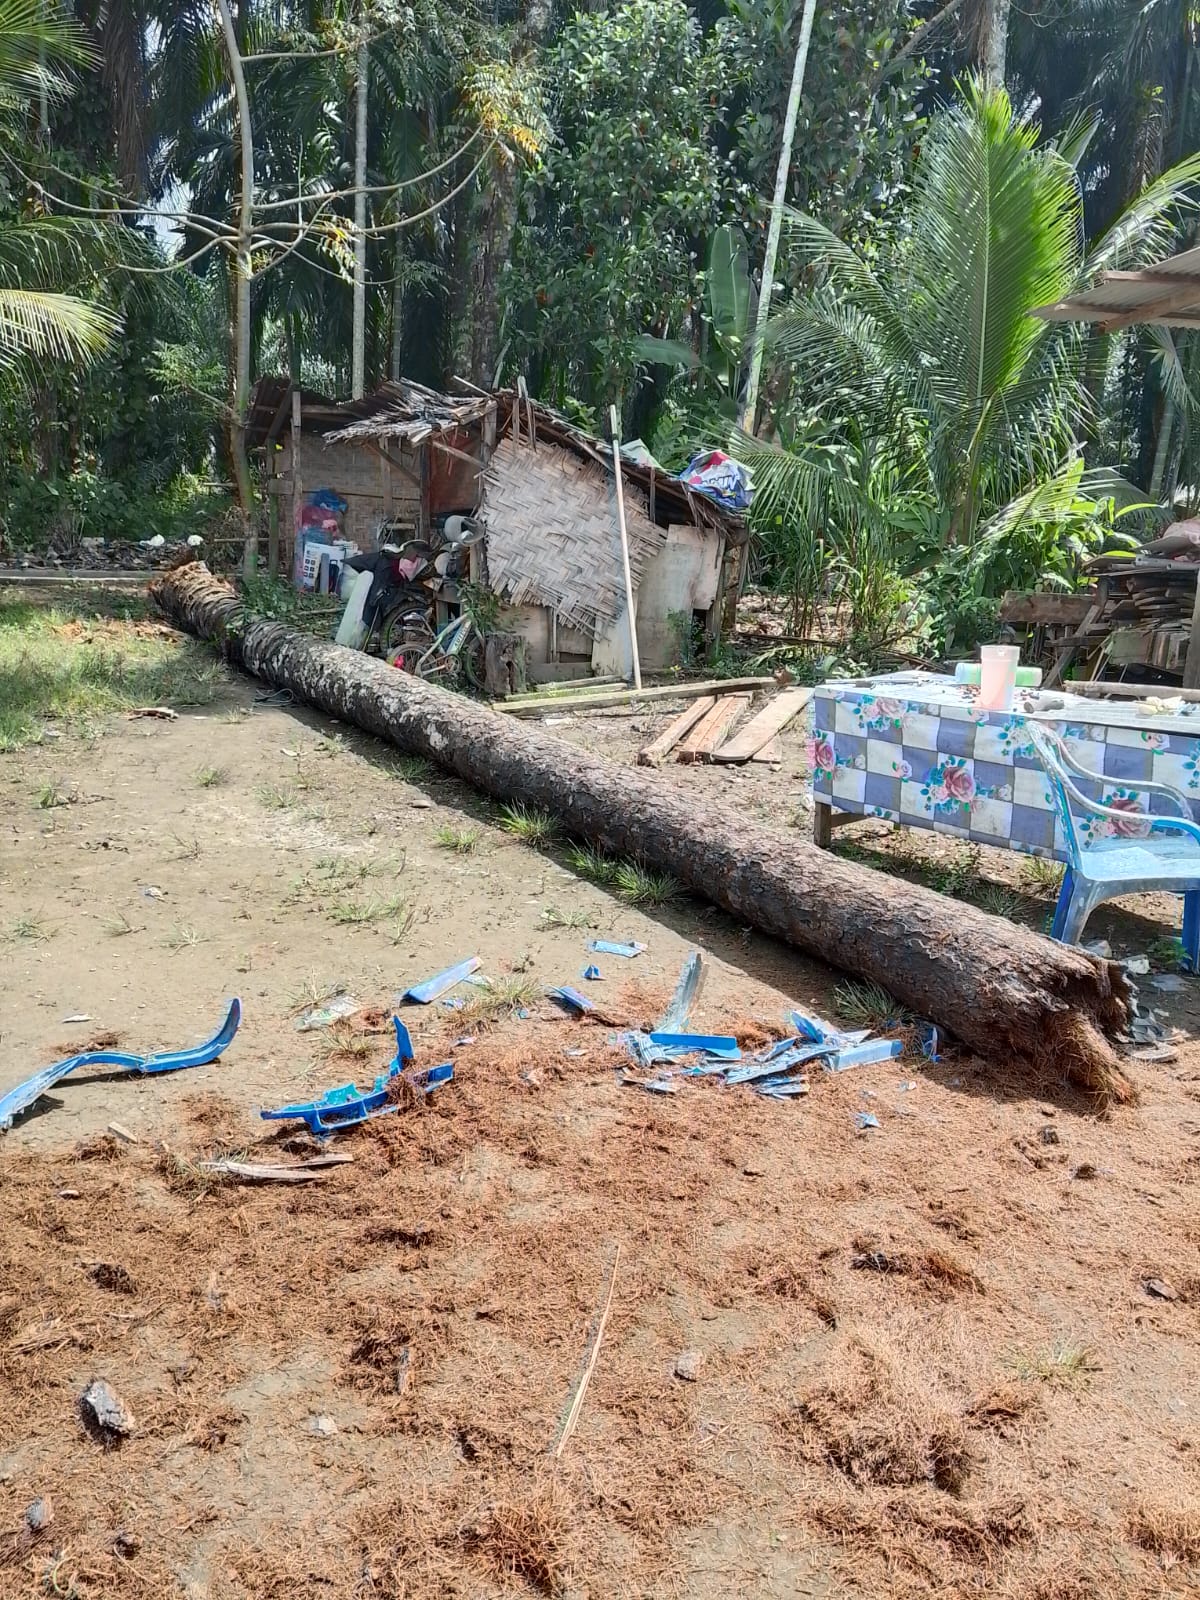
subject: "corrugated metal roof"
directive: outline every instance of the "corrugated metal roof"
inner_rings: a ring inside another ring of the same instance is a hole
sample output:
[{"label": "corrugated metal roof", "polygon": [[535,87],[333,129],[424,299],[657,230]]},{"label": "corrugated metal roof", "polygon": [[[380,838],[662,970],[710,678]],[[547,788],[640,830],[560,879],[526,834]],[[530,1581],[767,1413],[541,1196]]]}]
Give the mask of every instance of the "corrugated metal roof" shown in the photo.
[{"label": "corrugated metal roof", "polygon": [[1182,253],[1152,267],[1136,271],[1116,271],[1105,274],[1096,286],[1055,304],[1036,308],[1032,314],[1048,321],[1085,321],[1098,323],[1104,332],[1132,325],[1154,324],[1183,327],[1200,327],[1200,247]]}]

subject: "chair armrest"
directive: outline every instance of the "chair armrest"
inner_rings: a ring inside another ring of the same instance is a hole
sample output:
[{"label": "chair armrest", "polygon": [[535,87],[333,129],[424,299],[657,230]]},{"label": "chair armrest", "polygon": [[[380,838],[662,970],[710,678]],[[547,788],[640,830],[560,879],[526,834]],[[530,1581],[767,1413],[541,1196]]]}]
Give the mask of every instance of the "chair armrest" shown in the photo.
[{"label": "chair armrest", "polygon": [[[1141,780],[1120,778],[1121,786],[1138,792],[1162,794],[1172,799],[1180,809],[1181,816],[1189,821],[1194,820],[1194,813],[1188,797],[1172,785],[1154,780]],[[1044,727],[1039,730],[1050,736],[1062,764],[1078,775],[1101,784],[1111,784],[1113,780],[1084,766],[1071,752],[1062,738],[1054,730]]]},{"label": "chair armrest", "polygon": [[[1163,816],[1154,816],[1149,819],[1151,832],[1164,829],[1180,831],[1190,836],[1200,844],[1200,825],[1188,819]],[[1118,813],[1127,818],[1130,813]]]}]

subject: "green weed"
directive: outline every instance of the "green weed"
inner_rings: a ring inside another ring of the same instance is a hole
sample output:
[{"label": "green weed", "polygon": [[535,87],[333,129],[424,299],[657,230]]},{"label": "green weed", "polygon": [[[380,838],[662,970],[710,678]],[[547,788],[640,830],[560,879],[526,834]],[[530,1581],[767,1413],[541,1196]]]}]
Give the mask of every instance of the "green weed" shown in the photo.
[{"label": "green weed", "polygon": [[196,775],[196,783],[203,788],[213,788],[224,784],[228,777],[228,770],[221,766],[204,766],[199,769]]},{"label": "green weed", "polygon": [[478,987],[475,994],[467,1001],[459,1015],[464,1020],[477,1027],[489,1025],[529,1007],[537,1001],[541,991],[535,981],[519,977],[491,981],[486,987]]},{"label": "green weed", "polygon": [[1040,857],[1030,856],[1022,860],[1018,879],[1022,887],[1032,894],[1047,898],[1057,898],[1061,888],[1064,869],[1061,863]]},{"label": "green weed", "polygon": [[1020,1377],[1027,1380],[1039,1380],[1055,1386],[1065,1387],[1085,1381],[1091,1373],[1100,1370],[1100,1363],[1094,1350],[1089,1346],[1076,1344],[1066,1339],[1032,1352],[1016,1352],[1008,1361],[1009,1367]]},{"label": "green weed", "polygon": [[985,912],[1016,922],[1025,922],[1028,912],[1027,902],[1020,893],[1003,884],[987,881],[980,883],[974,902]]},{"label": "green weed", "polygon": [[9,937],[13,940],[25,940],[44,943],[50,937],[42,916],[26,915],[15,920],[10,929]]},{"label": "green weed", "polygon": [[520,802],[502,807],[500,825],[505,832],[531,847],[545,847],[556,838],[558,831],[556,819],[547,811],[534,807],[528,807]]},{"label": "green weed", "polygon": [[595,925],[595,918],[585,910],[563,910],[556,906],[546,906],[541,911],[541,926],[546,929],[562,928],[567,929],[586,929]]},{"label": "green weed", "polygon": [[366,899],[337,899],[326,907],[326,913],[334,923],[347,926],[369,925],[390,918],[401,918],[408,910],[407,903],[402,896],[385,897],[371,896]]},{"label": "green weed", "polygon": [[568,848],[566,857],[568,866],[579,876],[599,885],[611,887],[615,882],[619,864],[591,846],[573,845]]},{"label": "green weed", "polygon": [[45,784],[39,789],[36,796],[36,807],[44,810],[67,806],[72,803],[73,795],[52,784]]},{"label": "green weed", "polygon": [[881,1030],[911,1021],[913,1016],[881,986],[871,982],[849,982],[836,986],[833,997],[838,1016],[857,1028],[868,1027]]},{"label": "green weed", "polygon": [[980,851],[978,846],[969,846],[955,853],[951,861],[934,869],[933,886],[943,893],[959,899],[972,899],[978,891],[980,879]]},{"label": "green weed", "polygon": [[435,845],[461,855],[470,854],[477,848],[482,831],[476,827],[467,827],[457,828],[450,825],[442,825],[435,834]]},{"label": "green weed", "polygon": [[298,798],[294,790],[287,786],[271,785],[262,785],[257,791],[257,795],[261,803],[269,809],[274,810],[286,810],[296,806]]},{"label": "green weed", "polygon": [[189,925],[177,925],[168,936],[165,942],[166,946],[174,953],[178,953],[183,950],[194,948],[203,943],[208,941],[208,936],[202,933],[193,926]]},{"label": "green weed", "polygon": [[667,904],[677,899],[680,893],[680,887],[674,878],[667,874],[652,872],[636,862],[622,862],[617,864],[613,878],[613,883],[619,897],[628,904],[644,906],[659,906]]}]

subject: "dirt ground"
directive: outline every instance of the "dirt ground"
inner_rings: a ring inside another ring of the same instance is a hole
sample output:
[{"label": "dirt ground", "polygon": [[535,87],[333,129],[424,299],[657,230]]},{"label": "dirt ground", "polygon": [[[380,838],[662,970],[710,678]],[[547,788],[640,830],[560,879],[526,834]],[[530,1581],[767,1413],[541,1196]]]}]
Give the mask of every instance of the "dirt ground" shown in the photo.
[{"label": "dirt ground", "polygon": [[[254,704],[255,686],[231,678],[211,705],[170,722],[124,719],[0,757],[5,829],[0,844],[0,1091],[105,1033],[140,1051],[198,1042],[240,993],[246,1021],[220,1064],[142,1081],[108,1073],[62,1083],[0,1141],[0,1596],[185,1596],[193,1600],[561,1594],[574,1597],[1004,1597],[1067,1600],[1185,1595],[1200,1577],[1200,1065],[1193,988],[1149,995],[1186,1032],[1174,1061],[1134,1067],[1142,1103],[1104,1118],[1071,1090],[951,1051],[814,1079],[807,1100],[780,1105],[701,1079],[667,1099],[620,1085],[609,1024],[564,1017],[540,991],[580,980],[588,937],[634,938],[649,946],[634,962],[604,955],[594,993],[617,1020],[647,1020],[661,1007],[689,950],[704,950],[711,971],[695,1021],[753,1042],[780,1028],[788,1000],[833,1014],[839,976],[693,902],[636,910],[503,832],[495,809],[458,783],[298,708]],[[405,1008],[421,1064],[454,1059],[455,1079],[429,1098],[335,1140],[355,1160],[304,1186],[250,1186],[206,1180],[195,1161],[215,1151],[294,1161],[308,1146],[258,1111],[384,1070],[392,999],[413,982],[471,954],[530,1011],[495,1021],[440,1006]],[[782,771],[663,768],[663,782],[729,788],[780,825],[805,821],[804,728],[792,729]],[[624,761],[671,713],[589,716],[553,730]],[[131,1435],[109,1449],[82,1428],[78,1398],[91,1379],[104,1378],[133,1414]],[[296,1010],[339,983],[370,1009],[335,1029],[298,1033]],[[557,1459],[552,1452],[610,1284],[612,1304],[576,1428]],[[1096,928],[1130,949],[1176,928],[1144,903]],[[877,856],[899,848],[887,829],[864,823],[849,847]],[[1018,889],[1015,863],[987,860],[983,875]],[[943,842],[921,840],[926,870]]]}]

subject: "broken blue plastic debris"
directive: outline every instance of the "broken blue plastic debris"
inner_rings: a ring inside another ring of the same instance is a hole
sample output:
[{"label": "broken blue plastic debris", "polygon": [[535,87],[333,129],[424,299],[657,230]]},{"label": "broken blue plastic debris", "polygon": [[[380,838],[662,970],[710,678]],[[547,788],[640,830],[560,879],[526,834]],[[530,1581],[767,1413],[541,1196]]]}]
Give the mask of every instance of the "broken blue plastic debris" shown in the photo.
[{"label": "broken blue plastic debris", "polygon": [[897,1057],[902,1053],[902,1042],[898,1040],[877,1040],[839,1051],[825,1061],[825,1071],[840,1072],[854,1067],[872,1064]]},{"label": "broken blue plastic debris", "polygon": [[793,1067],[828,1054],[832,1047],[827,1044],[807,1044],[792,1040],[788,1051],[756,1056],[751,1062],[726,1074],[726,1083],[732,1086],[780,1076]]},{"label": "broken blue plastic debris", "polygon": [[654,1031],[648,1036],[652,1043],[661,1048],[677,1051],[682,1054],[699,1052],[729,1060],[741,1060],[741,1054],[736,1038],[729,1036],[705,1035],[664,1031]]},{"label": "broken blue plastic debris", "polygon": [[[371,1090],[362,1090],[353,1082],[328,1090],[319,1100],[296,1104],[259,1112],[263,1120],[302,1120],[316,1138],[325,1138],[339,1130],[398,1110],[400,1106],[388,1102],[390,1085],[414,1057],[409,1031],[397,1016],[393,1020],[397,1044],[396,1054],[383,1073],[376,1077]],[[411,1079],[415,1088],[428,1092],[453,1077],[453,1063],[448,1062],[414,1073]]]},{"label": "broken blue plastic debris", "polygon": [[116,1066],[136,1075],[164,1073],[212,1063],[222,1055],[232,1041],[239,1027],[242,1015],[240,998],[231,1001],[224,1021],[216,1033],[203,1044],[183,1050],[162,1052],[143,1057],[127,1052],[107,1050],[80,1053],[45,1068],[0,1098],[0,1133],[10,1128],[15,1118],[58,1082],[81,1068],[92,1066]]},{"label": "broken blue plastic debris", "polygon": [[934,1064],[941,1061],[939,1050],[940,1041],[938,1028],[930,1022],[923,1022],[919,1025],[918,1040],[923,1056]]},{"label": "broken blue plastic debris", "polygon": [[650,1079],[640,1079],[623,1072],[620,1080],[623,1085],[642,1088],[650,1092],[662,1094],[674,1094],[678,1092],[678,1085],[667,1079],[658,1078]]},{"label": "broken blue plastic debris", "polygon": [[598,939],[589,941],[587,948],[591,951],[631,958],[635,957],[647,949],[646,945],[634,941],[622,943]]},{"label": "broken blue plastic debris", "polygon": [[800,1078],[784,1078],[769,1079],[756,1083],[754,1087],[756,1092],[770,1098],[783,1099],[801,1096],[808,1092],[807,1080]]},{"label": "broken blue plastic debris", "polygon": [[686,959],[671,1000],[657,1025],[656,1032],[677,1033],[685,1029],[688,1019],[702,987],[706,973],[700,952],[693,952]]},{"label": "broken blue plastic debris", "polygon": [[595,1009],[594,1003],[572,987],[566,985],[546,990],[549,997],[556,1000],[567,1009],[586,1014]]},{"label": "broken blue plastic debris", "polygon": [[880,1122],[872,1113],[858,1112],[855,1116],[855,1123],[859,1131],[864,1132],[870,1129],[880,1129]]},{"label": "broken blue plastic debris", "polygon": [[482,965],[481,957],[472,957],[406,990],[402,998],[417,1004],[429,1004],[466,979]]},{"label": "broken blue plastic debris", "polygon": [[442,998],[441,1004],[446,1007],[455,1010],[462,1010],[465,1006],[465,1002],[461,997],[453,996]]},{"label": "broken blue plastic debris", "polygon": [[593,965],[589,965],[584,968],[581,976],[584,980],[593,981],[602,981],[602,974],[598,966]]}]

